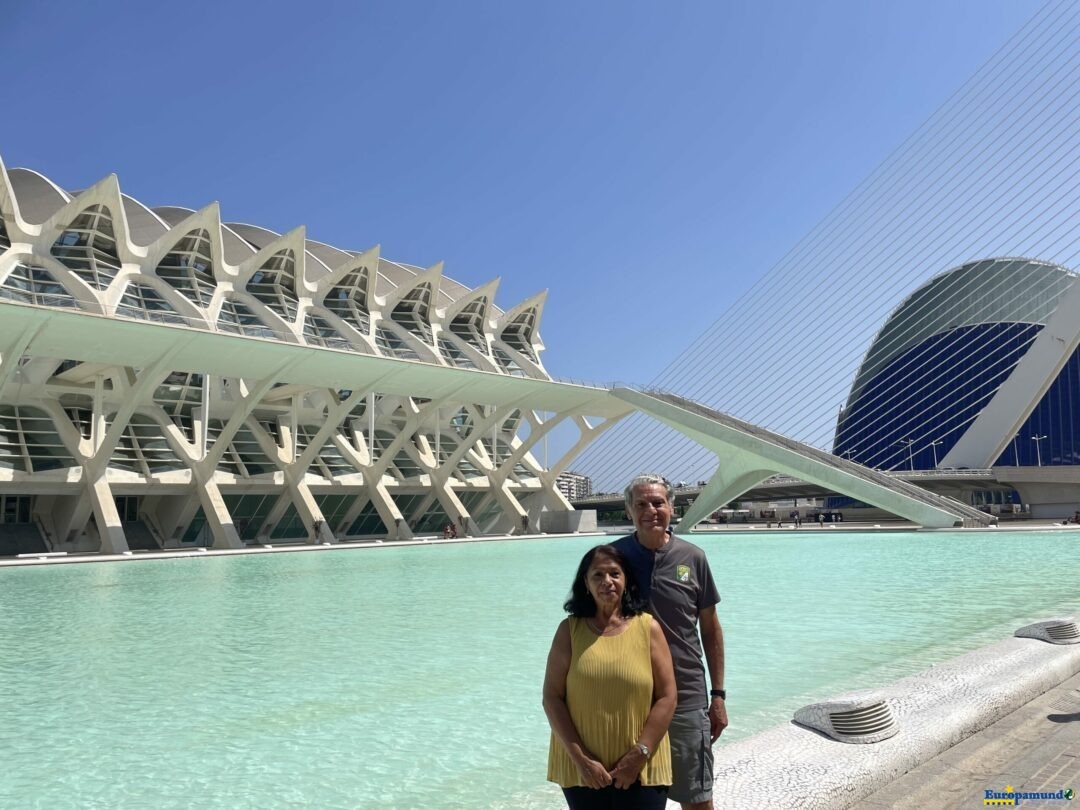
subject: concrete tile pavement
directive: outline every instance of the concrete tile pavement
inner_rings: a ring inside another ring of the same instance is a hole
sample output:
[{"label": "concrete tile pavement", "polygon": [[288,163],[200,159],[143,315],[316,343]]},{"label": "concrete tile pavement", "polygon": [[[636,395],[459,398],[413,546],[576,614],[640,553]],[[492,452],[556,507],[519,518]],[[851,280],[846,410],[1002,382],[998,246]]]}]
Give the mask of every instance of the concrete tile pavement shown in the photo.
[{"label": "concrete tile pavement", "polygon": [[[1023,792],[1054,792],[1069,788],[1077,792],[1074,802],[1080,803],[1080,673],[976,734],[914,769],[884,788],[858,802],[855,806],[869,810],[906,807],[919,807],[946,810],[989,807],[984,801],[985,790],[1004,791],[1009,786]],[[1024,808],[1061,808],[1080,806],[1068,801],[1021,800],[1017,805]]]}]

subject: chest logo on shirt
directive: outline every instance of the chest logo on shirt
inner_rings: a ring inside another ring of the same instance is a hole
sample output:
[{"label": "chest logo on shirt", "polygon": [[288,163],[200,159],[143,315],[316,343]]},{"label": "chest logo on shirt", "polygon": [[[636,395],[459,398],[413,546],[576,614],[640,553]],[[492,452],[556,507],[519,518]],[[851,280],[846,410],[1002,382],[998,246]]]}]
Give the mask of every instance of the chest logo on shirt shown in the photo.
[{"label": "chest logo on shirt", "polygon": [[678,565],[676,573],[677,580],[682,583],[690,583],[690,567],[687,565]]}]

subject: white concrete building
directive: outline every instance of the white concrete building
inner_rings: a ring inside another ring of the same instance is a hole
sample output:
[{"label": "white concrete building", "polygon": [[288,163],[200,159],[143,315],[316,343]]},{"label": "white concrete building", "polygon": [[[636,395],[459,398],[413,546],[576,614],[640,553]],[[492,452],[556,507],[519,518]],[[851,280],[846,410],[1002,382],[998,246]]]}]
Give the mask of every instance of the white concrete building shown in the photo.
[{"label": "white concrete building", "polygon": [[556,486],[566,499],[574,501],[587,497],[592,494],[592,482],[590,477],[584,474],[571,471],[567,471],[560,474],[556,480]]},{"label": "white concrete building", "polygon": [[227,546],[288,541],[328,542],[370,536],[405,538],[457,522],[460,534],[503,533],[539,528],[541,514],[572,513],[553,481],[571,456],[544,471],[530,451],[555,422],[572,419],[582,432],[573,454],[627,409],[600,389],[552,383],[540,359],[544,292],[503,311],[494,304],[498,278],[473,290],[445,276],[441,263],[426,269],[385,259],[377,247],[355,252],[308,240],[303,226],[283,235],[252,225],[222,222],[216,203],[197,211],[167,206],[152,209],[122,193],[114,175],[75,195],[31,170],[0,167],[0,552]]}]

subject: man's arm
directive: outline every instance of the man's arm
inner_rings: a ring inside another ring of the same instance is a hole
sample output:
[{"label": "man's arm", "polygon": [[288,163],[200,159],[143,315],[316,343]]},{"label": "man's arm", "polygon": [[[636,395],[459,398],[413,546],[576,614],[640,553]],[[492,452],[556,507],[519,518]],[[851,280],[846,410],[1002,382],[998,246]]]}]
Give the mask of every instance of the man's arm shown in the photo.
[{"label": "man's arm", "polygon": [[[724,689],[724,646],[722,629],[718,619],[715,605],[702,610],[699,615],[700,628],[706,662],[709,670],[711,689]],[[713,742],[717,739],[728,724],[728,718],[724,699],[716,696],[711,698],[708,712],[710,721],[711,735]]]}]

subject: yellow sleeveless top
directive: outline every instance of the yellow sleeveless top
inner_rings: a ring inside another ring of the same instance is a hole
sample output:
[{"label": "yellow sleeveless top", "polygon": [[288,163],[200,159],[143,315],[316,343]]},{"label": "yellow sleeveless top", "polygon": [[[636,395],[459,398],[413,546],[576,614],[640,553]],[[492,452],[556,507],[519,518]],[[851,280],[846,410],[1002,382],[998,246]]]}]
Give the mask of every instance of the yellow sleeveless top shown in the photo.
[{"label": "yellow sleeveless top", "polygon": [[[584,619],[571,617],[569,621],[572,647],[572,656],[566,684],[566,701],[572,721],[585,747],[609,770],[637,742],[653,703],[653,682],[650,652],[652,615],[643,613],[632,618],[625,629],[617,636],[597,636]],[[552,733],[549,748],[548,779],[564,787],[584,786],[578,771],[560,740]],[[639,777],[643,785],[670,785],[672,781],[669,739],[666,733],[643,768]]]}]

